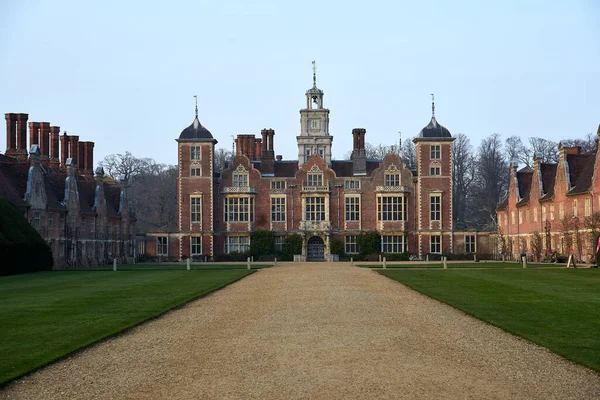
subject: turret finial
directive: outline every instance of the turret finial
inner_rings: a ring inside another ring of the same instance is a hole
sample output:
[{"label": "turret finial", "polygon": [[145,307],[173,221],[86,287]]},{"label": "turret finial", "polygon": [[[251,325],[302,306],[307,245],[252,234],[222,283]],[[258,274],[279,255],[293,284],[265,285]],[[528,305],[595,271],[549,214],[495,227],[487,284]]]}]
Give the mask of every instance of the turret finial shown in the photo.
[{"label": "turret finial", "polygon": [[432,117],[435,117],[435,109],[434,94],[431,94],[432,100]]},{"label": "turret finial", "polygon": [[198,112],[197,99],[197,95],[192,96],[195,98],[195,117],[198,118]]},{"label": "turret finial", "polygon": [[313,86],[316,87],[316,61],[314,60],[312,61],[313,69]]}]

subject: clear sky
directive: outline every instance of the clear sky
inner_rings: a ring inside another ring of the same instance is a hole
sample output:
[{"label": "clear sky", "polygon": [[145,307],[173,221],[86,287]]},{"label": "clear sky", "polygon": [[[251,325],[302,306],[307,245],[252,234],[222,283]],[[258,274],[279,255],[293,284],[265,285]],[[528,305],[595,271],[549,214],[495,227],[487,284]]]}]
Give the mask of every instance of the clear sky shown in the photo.
[{"label": "clear sky", "polygon": [[453,133],[466,133],[476,146],[482,138],[498,131],[502,136],[542,137],[555,140],[579,137],[597,130],[600,119],[600,4],[597,0],[567,1],[307,1],[114,1],[4,0],[0,2],[0,111],[30,113],[30,121],[47,121],[96,144],[95,161],[109,154],[129,151],[139,157],[150,157],[162,163],[176,164],[176,137],[194,120],[194,94],[198,95],[199,118],[223,147],[231,148],[231,136],[240,133],[260,133],[261,128],[275,129],[275,152],[290,160],[297,157],[296,137],[300,132],[299,109],[305,106],[305,91],[312,86],[311,60],[317,60],[317,85],[325,92],[324,105],[329,108],[334,158],[342,158],[351,148],[351,129],[356,127],[367,128],[367,143],[397,144],[399,130],[404,138],[415,136],[431,117],[430,93],[436,93],[436,119]]}]

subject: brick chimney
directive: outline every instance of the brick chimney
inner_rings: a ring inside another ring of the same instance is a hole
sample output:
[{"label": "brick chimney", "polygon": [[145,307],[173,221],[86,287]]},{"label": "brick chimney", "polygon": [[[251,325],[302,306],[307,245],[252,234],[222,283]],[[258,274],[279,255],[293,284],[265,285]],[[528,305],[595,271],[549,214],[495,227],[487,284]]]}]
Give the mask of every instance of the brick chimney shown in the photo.
[{"label": "brick chimney", "polygon": [[28,114],[24,113],[16,113],[17,125],[16,129],[17,133],[17,147],[15,156],[22,161],[26,161],[28,157],[27,134],[27,128]]},{"label": "brick chimney", "polygon": [[16,153],[17,147],[17,114],[13,113],[5,113],[6,125],[6,131],[7,135],[6,144],[6,150],[5,154],[10,156]]},{"label": "brick chimney", "polygon": [[60,162],[62,167],[66,167],[66,162],[69,157],[69,135],[68,137],[66,130],[62,136],[60,136]]},{"label": "brick chimney", "polygon": [[273,138],[275,133],[273,129],[261,129],[262,141],[262,151],[260,161],[261,159],[261,174],[274,174],[274,164],[275,158],[273,148]]},{"label": "brick chimney", "polygon": [[50,146],[50,122],[40,122],[39,141],[40,139],[40,153],[41,153],[40,157],[41,161],[44,166],[48,166],[49,162]]},{"label": "brick chimney", "polygon": [[71,135],[67,138],[69,138],[69,156],[72,160],[72,164],[74,168],[78,169],[79,163],[79,136],[75,135]]},{"label": "brick chimney", "polygon": [[81,161],[80,162],[81,167],[80,168],[84,174],[93,174],[93,156],[94,142],[80,142],[80,149],[79,156]]},{"label": "brick chimney", "polygon": [[38,122],[29,122],[29,147],[33,146],[34,145],[38,145],[39,147],[40,141],[40,123]]},{"label": "brick chimney", "polygon": [[256,138],[254,141],[254,149],[256,159],[260,159],[261,158],[263,153],[262,150],[262,139]]},{"label": "brick chimney", "polygon": [[366,155],[364,147],[366,130],[362,128],[355,128],[352,130],[353,140],[353,149],[352,153],[351,158],[353,162],[353,175],[366,175]]},{"label": "brick chimney", "polygon": [[50,165],[56,170],[58,170],[60,163],[60,154],[59,150],[60,144],[60,126],[50,126],[50,145],[49,150]]},{"label": "brick chimney", "polygon": [[85,142],[80,141],[79,143],[78,141],[78,151],[77,168],[81,171],[85,170],[84,169],[85,155],[84,144]]}]

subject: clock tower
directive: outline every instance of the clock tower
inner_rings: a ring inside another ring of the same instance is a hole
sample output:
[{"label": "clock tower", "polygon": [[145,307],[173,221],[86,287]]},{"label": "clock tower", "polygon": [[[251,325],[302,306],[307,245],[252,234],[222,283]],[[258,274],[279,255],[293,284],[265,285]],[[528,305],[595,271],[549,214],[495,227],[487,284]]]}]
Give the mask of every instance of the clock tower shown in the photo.
[{"label": "clock tower", "polygon": [[297,138],[298,148],[298,165],[301,166],[307,161],[310,156],[317,155],[324,159],[327,164],[331,166],[331,147],[333,138],[329,133],[329,109],[323,108],[323,91],[317,88],[316,83],[316,70],[315,61],[313,61],[313,87],[306,91],[306,108],[300,110],[300,115],[301,129],[300,134]]}]

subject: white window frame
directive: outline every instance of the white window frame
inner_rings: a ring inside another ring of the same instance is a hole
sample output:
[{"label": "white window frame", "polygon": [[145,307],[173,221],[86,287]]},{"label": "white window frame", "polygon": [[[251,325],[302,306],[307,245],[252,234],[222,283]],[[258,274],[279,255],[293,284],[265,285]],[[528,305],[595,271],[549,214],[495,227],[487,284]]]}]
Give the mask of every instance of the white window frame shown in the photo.
[{"label": "white window frame", "polygon": [[157,237],[156,238],[156,252],[157,256],[168,256],[169,238],[168,236],[159,236]]},{"label": "white window frame", "polygon": [[307,176],[307,186],[314,187],[319,187],[323,186],[323,174],[321,173],[308,173]]},{"label": "white window frame", "polygon": [[360,196],[354,195],[355,196],[350,196],[346,195],[345,198],[345,221],[360,221],[361,205],[361,201]]},{"label": "white window frame", "polygon": [[384,186],[389,187],[396,187],[400,186],[400,173],[398,172],[386,172],[384,178]]},{"label": "white window frame", "polygon": [[190,196],[190,223],[195,224],[202,224],[202,196],[194,196]]},{"label": "white window frame", "polygon": [[381,249],[382,253],[391,253],[389,254],[398,253],[404,253],[407,249],[407,245],[406,236],[402,235],[381,235]]},{"label": "white window frame", "polygon": [[201,177],[202,175],[202,170],[201,166],[195,165],[194,165],[190,167],[190,177],[195,177],[193,178]]},{"label": "white window frame", "polygon": [[357,235],[346,235],[345,238],[345,253],[348,254],[357,254],[359,251],[359,249],[357,241]]},{"label": "white window frame", "polygon": [[250,236],[246,235],[228,235],[226,238],[226,254],[237,253],[246,253],[250,248]]},{"label": "white window frame", "polygon": [[464,240],[465,244],[465,253],[475,253],[476,251],[476,242],[475,235],[465,234]]},{"label": "white window frame", "polygon": [[190,146],[190,160],[194,161],[198,161],[201,160],[201,146]]},{"label": "white window frame", "polygon": [[272,181],[271,182],[271,190],[285,190],[286,188],[286,181],[280,180],[274,180]]},{"label": "white window frame", "polygon": [[377,209],[378,221],[406,221],[408,216],[407,204],[408,198],[402,195],[400,196],[377,196]]},{"label": "white window frame", "polygon": [[248,196],[250,197],[224,197],[224,222],[254,222],[254,197]]},{"label": "white window frame", "polygon": [[430,176],[440,176],[441,174],[441,167],[439,166],[431,166],[430,169]]},{"label": "white window frame", "polygon": [[327,221],[325,196],[317,196],[315,197],[305,197],[305,221]]},{"label": "white window frame", "polygon": [[434,235],[430,236],[430,253],[439,254],[441,254],[441,248],[442,236],[440,235]]},{"label": "white window frame", "polygon": [[434,194],[430,195],[430,221],[437,221],[441,222],[442,218],[442,198],[441,194]]},{"label": "white window frame", "polygon": [[286,222],[286,200],[285,196],[272,196],[271,199],[271,222]]},{"label": "white window frame", "polygon": [[437,144],[432,144],[430,147],[430,159],[433,160],[437,160],[441,159],[441,145]]},{"label": "white window frame", "polygon": [[232,181],[233,187],[243,187],[245,188],[249,186],[249,175],[246,173],[234,173],[232,177]]},{"label": "white window frame", "polygon": [[347,190],[360,190],[360,180],[346,180],[344,183],[344,189]]},{"label": "white window frame", "polygon": [[200,236],[191,236],[190,239],[190,252],[191,256],[195,256],[202,255],[202,237]]}]

